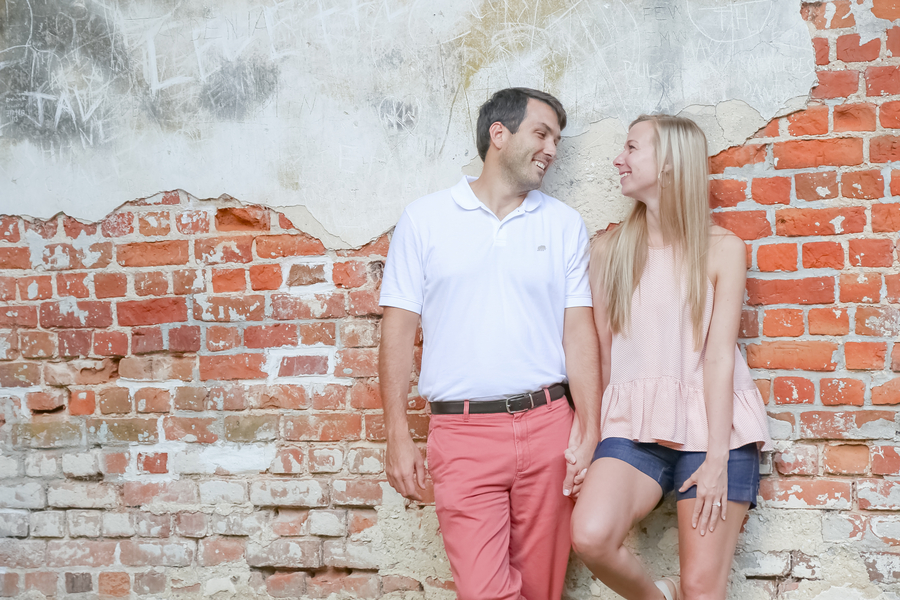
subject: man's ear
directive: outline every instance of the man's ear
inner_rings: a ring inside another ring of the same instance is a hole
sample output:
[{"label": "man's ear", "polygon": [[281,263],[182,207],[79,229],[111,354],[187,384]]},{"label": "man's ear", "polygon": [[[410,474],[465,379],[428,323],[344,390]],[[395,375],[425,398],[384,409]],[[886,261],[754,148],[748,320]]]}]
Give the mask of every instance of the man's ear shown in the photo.
[{"label": "man's ear", "polygon": [[510,135],[509,131],[500,121],[496,121],[490,126],[489,130],[491,145],[500,150],[504,145],[508,135]]}]

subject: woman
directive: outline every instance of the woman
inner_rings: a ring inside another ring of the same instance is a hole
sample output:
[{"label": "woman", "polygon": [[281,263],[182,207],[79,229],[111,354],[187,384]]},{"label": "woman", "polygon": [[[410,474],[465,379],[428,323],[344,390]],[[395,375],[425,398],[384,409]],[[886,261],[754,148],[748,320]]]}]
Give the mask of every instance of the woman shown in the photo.
[{"label": "woman", "polygon": [[[580,492],[572,519],[573,546],[577,554],[602,582],[627,600],[724,599],[736,542],[746,511],[755,504],[759,478],[759,449],[771,446],[763,402],[736,345],[746,276],[745,244],[728,231],[709,223],[707,141],[698,126],[686,118],[661,115],[639,117],[630,127],[624,151],[613,161],[620,174],[623,193],[635,200],[633,210],[621,226],[595,240],[591,257],[591,278],[596,326],[600,337],[603,386],[600,440]],[[623,543],[630,529],[643,518],[671,491],[676,489],[681,577],[654,582]]]}]

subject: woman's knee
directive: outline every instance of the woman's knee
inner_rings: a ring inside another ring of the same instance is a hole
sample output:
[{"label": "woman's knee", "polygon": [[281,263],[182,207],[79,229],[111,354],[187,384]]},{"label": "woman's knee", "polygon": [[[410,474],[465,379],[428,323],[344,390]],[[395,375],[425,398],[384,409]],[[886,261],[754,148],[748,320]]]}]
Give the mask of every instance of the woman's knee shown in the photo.
[{"label": "woman's knee", "polygon": [[681,584],[682,598],[685,600],[724,600],[726,595],[727,581],[724,586],[718,579],[720,579],[709,572],[699,571],[681,570]]},{"label": "woman's knee", "polygon": [[608,518],[599,518],[595,515],[581,516],[574,513],[571,524],[571,531],[572,547],[575,553],[581,557],[600,557],[608,553],[616,551],[621,546],[627,531],[623,534],[617,530],[615,521]]}]

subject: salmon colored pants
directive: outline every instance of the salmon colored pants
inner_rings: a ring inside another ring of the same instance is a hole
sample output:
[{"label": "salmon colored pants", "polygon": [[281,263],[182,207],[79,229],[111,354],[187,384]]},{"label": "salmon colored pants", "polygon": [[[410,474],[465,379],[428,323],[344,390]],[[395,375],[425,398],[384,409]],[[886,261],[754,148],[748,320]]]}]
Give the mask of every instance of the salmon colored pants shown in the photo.
[{"label": "salmon colored pants", "polygon": [[564,455],[573,418],[573,413],[564,397],[549,404],[522,413],[431,415],[427,452],[428,464],[434,484],[436,510],[459,600],[558,600],[561,595],[570,549],[570,519],[573,502],[562,494],[566,466]]}]

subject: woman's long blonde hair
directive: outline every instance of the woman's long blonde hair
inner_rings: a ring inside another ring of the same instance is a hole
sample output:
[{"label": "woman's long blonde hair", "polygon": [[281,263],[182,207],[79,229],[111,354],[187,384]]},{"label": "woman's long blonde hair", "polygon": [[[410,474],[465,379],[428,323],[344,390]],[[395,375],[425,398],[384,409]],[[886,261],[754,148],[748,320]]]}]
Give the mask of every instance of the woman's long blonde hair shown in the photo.
[{"label": "woman's long blonde hair", "polygon": [[[660,199],[660,214],[664,243],[673,246],[678,261],[684,273],[693,326],[694,344],[698,350],[703,344],[703,321],[707,288],[707,252],[709,244],[710,224],[708,192],[708,161],[706,136],[691,119],[668,115],[641,115],[630,126],[647,120],[654,125]],[[599,282],[606,301],[610,328],[613,333],[624,334],[630,321],[632,298],[646,264],[649,243],[645,204],[635,200],[632,211],[622,224],[609,233],[596,237],[592,245],[590,269],[591,282]]]}]

